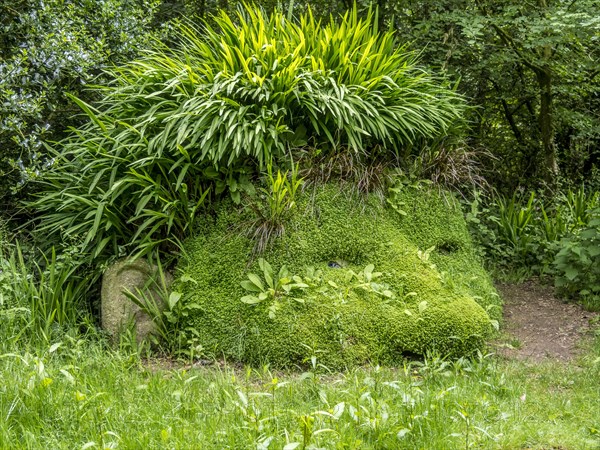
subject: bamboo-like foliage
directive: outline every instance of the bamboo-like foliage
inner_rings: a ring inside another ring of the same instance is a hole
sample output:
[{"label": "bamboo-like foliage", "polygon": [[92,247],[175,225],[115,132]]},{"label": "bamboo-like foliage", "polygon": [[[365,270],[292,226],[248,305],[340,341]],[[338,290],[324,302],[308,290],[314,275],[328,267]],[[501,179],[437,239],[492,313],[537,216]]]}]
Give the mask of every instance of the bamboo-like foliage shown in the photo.
[{"label": "bamboo-like foliage", "polygon": [[459,96],[416,66],[415,56],[396,44],[393,32],[377,33],[371,12],[364,20],[359,18],[356,10],[347,13],[339,20],[323,25],[308,11],[296,22],[287,20],[281,11],[268,15],[259,9],[245,6],[234,20],[222,12],[215,20],[216,26],[205,25],[202,33],[190,27],[180,27],[182,47],[174,53],[159,45],[145,58],[116,71],[117,85],[108,89],[105,105],[111,114],[133,126],[128,131],[135,142],[146,136],[149,153],[177,152],[180,146],[194,156],[196,162],[210,161],[216,166],[232,164],[240,158],[250,156],[261,165],[284,154],[287,147],[307,140],[313,145],[328,144],[333,147],[346,146],[356,151],[368,150],[375,143],[396,151],[420,138],[442,135],[461,115],[464,105]]},{"label": "bamboo-like foliage", "polygon": [[173,51],[159,42],[141,59],[112,70],[115,80],[109,87],[99,87],[104,99],[94,108],[74,98],[89,118],[89,123],[76,131],[55,156],[55,168],[45,177],[43,193],[34,204],[41,220],[38,230],[49,235],[80,236],[82,250],[95,258],[110,249],[112,254],[152,248],[172,236],[185,237],[214,179],[228,177],[241,167],[265,168],[266,164],[286,158],[288,150],[305,145],[322,153],[333,151],[367,152],[376,146],[400,154],[400,149],[418,140],[444,134],[460,117],[465,104],[457,94],[417,67],[415,57],[402,46],[397,46],[392,31],[378,33],[372,12],[362,20],[354,10],[323,25],[309,11],[294,22],[278,11],[270,15],[255,7],[245,6],[234,19],[222,13],[214,19],[215,26],[205,24],[200,32],[189,25],[179,27],[181,46]]}]

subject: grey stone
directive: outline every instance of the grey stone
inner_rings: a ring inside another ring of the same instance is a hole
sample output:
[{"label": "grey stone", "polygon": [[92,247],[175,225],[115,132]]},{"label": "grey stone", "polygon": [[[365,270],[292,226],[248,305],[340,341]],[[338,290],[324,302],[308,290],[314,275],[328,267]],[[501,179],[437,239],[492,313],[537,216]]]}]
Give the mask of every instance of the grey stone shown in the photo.
[{"label": "grey stone", "polygon": [[[161,309],[164,305],[164,300],[157,291],[156,285],[150,281],[156,272],[156,266],[150,265],[147,261],[140,259],[133,261],[129,259],[122,259],[111,265],[105,272],[102,279],[101,300],[101,321],[102,327],[108,334],[112,343],[118,342],[119,335],[132,325],[138,344],[146,341],[151,334],[156,334],[156,326],[151,317],[129,298],[124,292],[128,291],[143,299],[138,294],[138,289],[145,293],[148,298],[152,297]],[[167,288],[172,281],[172,277],[166,274]]]}]

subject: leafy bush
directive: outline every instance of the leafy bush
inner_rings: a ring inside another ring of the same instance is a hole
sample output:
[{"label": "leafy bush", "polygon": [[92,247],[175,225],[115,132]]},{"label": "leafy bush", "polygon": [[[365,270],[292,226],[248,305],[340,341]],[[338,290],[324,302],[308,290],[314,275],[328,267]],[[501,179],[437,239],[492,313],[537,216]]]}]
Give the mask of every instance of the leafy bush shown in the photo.
[{"label": "leafy bush", "polygon": [[68,238],[78,241],[81,255],[93,259],[105,254],[119,256],[137,251],[148,253],[159,245],[164,246],[174,239],[182,239],[194,224],[194,219],[209,190],[198,176],[198,169],[185,151],[178,155],[150,154],[142,145],[112,145],[116,143],[108,130],[111,125],[95,114],[88,105],[78,101],[94,119],[98,130],[89,127],[79,133],[81,140],[74,139],[66,142],[62,152],[54,152],[54,162],[56,169],[46,175],[42,183],[43,190],[30,206],[41,217],[36,232],[59,241]]},{"label": "leafy bush", "polygon": [[570,297],[580,297],[590,309],[600,310],[600,208],[588,211],[589,217],[587,225],[561,240],[556,246],[558,251],[552,265],[555,272],[555,284],[561,292]]},{"label": "leafy bush", "polygon": [[66,92],[94,99],[96,94],[85,90],[89,83],[104,79],[101,70],[115,63],[121,63],[138,55],[141,48],[146,47],[151,35],[157,32],[149,29],[158,0],[144,0],[137,2],[118,0],[85,0],[76,2],[60,0],[3,0],[0,4],[0,146],[3,152],[0,161],[0,197],[15,189],[26,179],[37,176],[48,161],[44,144],[63,137],[67,126],[81,123],[80,118],[76,117],[77,109],[65,96]]},{"label": "leafy bush", "polygon": [[538,219],[538,215],[541,204],[539,199],[534,192],[526,196],[518,192],[514,193],[512,197],[493,196],[487,197],[480,192],[476,192],[473,199],[465,203],[466,209],[466,220],[471,233],[487,263],[500,273],[515,272],[524,267],[529,268],[538,264],[540,257],[543,252],[539,245],[541,237]]},{"label": "leafy bush", "polygon": [[600,263],[597,244],[597,238],[600,194],[596,191],[587,191],[584,185],[575,190],[569,189],[549,199],[533,193],[515,193],[511,198],[497,197],[482,200],[479,194],[467,205],[466,218],[471,232],[491,266],[502,274],[523,276],[540,275],[553,277],[555,284],[564,295],[571,298],[580,298],[591,307],[600,297],[600,274],[596,269]]}]

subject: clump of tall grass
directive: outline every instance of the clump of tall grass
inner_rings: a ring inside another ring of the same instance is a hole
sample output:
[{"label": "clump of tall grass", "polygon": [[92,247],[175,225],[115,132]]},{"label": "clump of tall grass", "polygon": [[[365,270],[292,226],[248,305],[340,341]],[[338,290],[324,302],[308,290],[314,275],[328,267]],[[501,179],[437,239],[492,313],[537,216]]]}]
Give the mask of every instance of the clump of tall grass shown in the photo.
[{"label": "clump of tall grass", "polygon": [[489,191],[490,187],[483,173],[483,167],[482,160],[495,158],[491,153],[482,149],[471,147],[458,136],[445,136],[435,140],[423,148],[414,158],[411,170],[421,178],[431,180],[434,185],[453,191],[462,192],[474,189],[482,191]]},{"label": "clump of tall grass", "polygon": [[[81,323],[85,309],[83,302],[89,280],[71,263],[68,253],[58,255],[53,247],[48,257],[29,251],[25,252],[18,242],[6,242],[0,237],[0,340],[10,343],[25,341],[35,345],[48,342],[53,337]],[[42,259],[39,263],[35,261],[36,257]]]}]

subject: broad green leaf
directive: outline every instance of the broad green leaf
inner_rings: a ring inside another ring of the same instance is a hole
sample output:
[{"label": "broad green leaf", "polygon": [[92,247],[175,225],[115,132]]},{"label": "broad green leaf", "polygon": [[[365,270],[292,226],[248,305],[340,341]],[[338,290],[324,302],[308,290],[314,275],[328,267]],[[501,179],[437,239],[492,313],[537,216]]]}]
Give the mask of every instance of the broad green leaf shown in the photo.
[{"label": "broad green leaf", "polygon": [[254,283],[248,280],[241,281],[241,285],[244,289],[249,291],[259,293],[257,292],[262,292],[262,289]]},{"label": "broad green leaf", "polygon": [[247,276],[250,282],[255,285],[258,290],[260,291],[264,291],[265,289],[263,284],[259,277],[255,274],[251,273],[248,273]]},{"label": "broad green leaf", "polygon": [[580,275],[579,269],[571,267],[567,267],[565,270],[565,275],[567,278],[568,279],[572,281]]},{"label": "broad green leaf", "polygon": [[182,294],[183,293],[174,291],[169,296],[168,300],[168,304],[169,310],[173,310],[175,306],[180,300],[182,296]]},{"label": "broad green leaf", "polygon": [[251,296],[245,296],[240,299],[243,303],[250,304],[256,304],[261,302],[261,299],[257,298],[259,297]]}]

